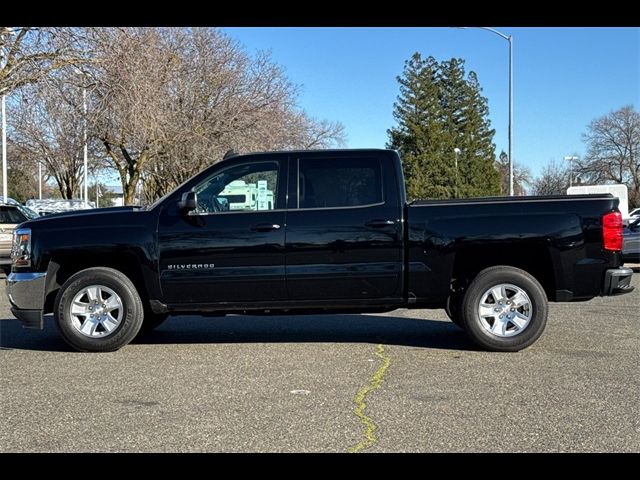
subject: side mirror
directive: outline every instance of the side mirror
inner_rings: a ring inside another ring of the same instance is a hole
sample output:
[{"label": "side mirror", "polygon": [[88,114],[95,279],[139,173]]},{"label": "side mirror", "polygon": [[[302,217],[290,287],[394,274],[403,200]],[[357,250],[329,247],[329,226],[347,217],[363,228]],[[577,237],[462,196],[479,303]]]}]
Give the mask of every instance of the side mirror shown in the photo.
[{"label": "side mirror", "polygon": [[195,210],[197,207],[197,195],[195,191],[190,191],[182,194],[181,200],[177,203],[178,209],[182,212],[187,212]]}]

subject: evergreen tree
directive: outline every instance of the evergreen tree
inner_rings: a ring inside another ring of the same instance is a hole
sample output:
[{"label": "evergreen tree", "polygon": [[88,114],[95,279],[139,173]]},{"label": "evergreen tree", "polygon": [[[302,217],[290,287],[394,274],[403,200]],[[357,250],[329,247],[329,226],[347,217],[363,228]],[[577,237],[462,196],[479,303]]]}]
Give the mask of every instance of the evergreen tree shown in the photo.
[{"label": "evergreen tree", "polygon": [[[398,125],[388,131],[389,139],[387,146],[398,150],[401,154],[409,198],[453,198],[458,191],[458,197],[467,197],[499,194],[499,175],[494,166],[495,159],[494,130],[489,127],[487,98],[481,96],[481,89],[474,71],[465,77],[464,63],[463,59],[453,59],[439,63],[432,57],[424,59],[416,52],[405,64],[403,75],[397,78],[400,85],[400,94],[394,106],[394,117]],[[454,148],[459,148],[458,169],[456,173]]]},{"label": "evergreen tree", "polygon": [[439,198],[452,196],[453,191],[447,180],[449,176],[447,169],[449,165],[444,155],[445,142],[444,138],[446,134],[441,117],[442,113],[439,100],[438,67],[437,61],[432,57],[423,60],[417,52],[405,64],[403,76],[396,78],[400,84],[400,95],[394,106],[394,117],[398,124],[397,127],[388,131],[390,138],[390,148],[399,149],[403,162],[404,172],[407,183],[407,191],[409,198]]},{"label": "evergreen tree", "polygon": [[463,88],[464,92],[465,111],[464,134],[461,140],[463,145],[461,148],[465,175],[464,189],[460,191],[463,197],[474,197],[500,194],[500,176],[495,167],[496,154],[493,139],[496,131],[490,127],[490,122],[488,118],[489,110],[486,97],[481,96],[481,88],[475,72],[469,72],[466,84]]}]

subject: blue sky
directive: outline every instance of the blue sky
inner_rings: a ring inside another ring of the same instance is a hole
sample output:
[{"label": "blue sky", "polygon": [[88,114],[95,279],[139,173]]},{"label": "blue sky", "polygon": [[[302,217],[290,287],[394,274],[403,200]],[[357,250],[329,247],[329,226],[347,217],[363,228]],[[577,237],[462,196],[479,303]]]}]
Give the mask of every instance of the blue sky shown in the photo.
[{"label": "blue sky", "polygon": [[[464,30],[448,28],[257,28],[224,28],[227,33],[241,42],[251,52],[269,49],[273,59],[284,68],[289,78],[300,86],[299,105],[316,117],[338,120],[346,126],[348,147],[384,147],[387,138],[386,130],[393,125],[392,109],[399,90],[395,77],[402,72],[403,63],[415,50],[440,60],[458,57],[465,59],[467,69],[476,71],[489,103],[491,123],[496,130],[497,154],[502,149],[507,150],[508,100],[508,43],[492,33],[474,28]],[[574,154],[582,155],[585,150],[581,136],[590,120],[628,104],[639,108],[640,28],[521,28],[499,27],[500,32],[514,36],[514,160],[528,166],[535,175],[547,161]]]}]

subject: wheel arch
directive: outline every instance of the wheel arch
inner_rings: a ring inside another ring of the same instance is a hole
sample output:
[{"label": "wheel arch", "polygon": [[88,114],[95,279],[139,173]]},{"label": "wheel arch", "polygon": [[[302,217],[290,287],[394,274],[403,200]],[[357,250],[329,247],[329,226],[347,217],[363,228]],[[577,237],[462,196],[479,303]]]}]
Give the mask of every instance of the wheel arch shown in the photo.
[{"label": "wheel arch", "polygon": [[144,277],[141,264],[135,254],[126,252],[118,255],[79,253],[53,255],[48,265],[45,292],[44,313],[52,313],[56,296],[59,290],[69,278],[78,272],[93,267],[105,267],[120,271],[132,282],[144,305],[148,302],[149,294]]},{"label": "wheel arch", "polygon": [[480,245],[462,247],[455,255],[451,278],[454,289],[467,286],[483,269],[494,266],[509,266],[521,269],[533,276],[540,283],[544,290],[548,300],[555,301],[556,293],[556,282],[554,266],[549,250],[545,245],[521,243],[508,243],[510,244]]}]

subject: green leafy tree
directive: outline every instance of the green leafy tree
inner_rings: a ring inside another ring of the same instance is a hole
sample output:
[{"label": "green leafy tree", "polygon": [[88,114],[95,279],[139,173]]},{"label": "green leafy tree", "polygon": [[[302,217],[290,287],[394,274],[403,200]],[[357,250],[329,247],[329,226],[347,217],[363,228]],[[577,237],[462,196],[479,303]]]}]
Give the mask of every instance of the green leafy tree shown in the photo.
[{"label": "green leafy tree", "polygon": [[[402,157],[409,198],[437,198],[468,197],[500,194],[499,175],[495,167],[495,146],[493,142],[494,130],[489,127],[487,99],[481,95],[481,88],[474,71],[466,75],[463,59],[453,59],[439,63],[432,57],[424,59],[417,52],[405,64],[403,74],[399,76],[400,94],[394,106],[393,116],[398,125],[388,130],[389,140],[387,146],[398,150]],[[459,154],[454,153],[457,147]]]}]

